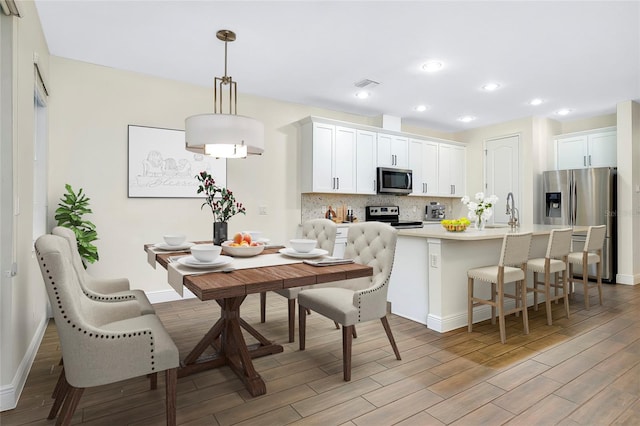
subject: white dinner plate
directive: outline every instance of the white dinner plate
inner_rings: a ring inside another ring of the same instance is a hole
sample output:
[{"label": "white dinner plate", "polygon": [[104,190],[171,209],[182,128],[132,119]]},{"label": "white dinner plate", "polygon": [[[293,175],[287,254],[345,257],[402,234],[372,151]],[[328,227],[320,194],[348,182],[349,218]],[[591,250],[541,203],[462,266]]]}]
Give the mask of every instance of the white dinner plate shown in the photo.
[{"label": "white dinner plate", "polygon": [[156,244],[153,246],[154,248],[166,251],[176,251],[185,250],[193,246],[195,244],[190,242],[185,242],[185,243],[178,245],[169,245],[165,243],[160,243]]},{"label": "white dinner plate", "polygon": [[223,255],[221,255],[212,262],[203,262],[196,259],[192,256],[187,256],[181,257],[176,261],[180,264],[189,267],[203,269],[208,269],[223,266],[230,264],[233,260],[233,258]]},{"label": "white dinner plate", "polygon": [[269,238],[259,238],[257,241],[257,242],[265,244],[267,244],[271,241],[270,240]]},{"label": "white dinner plate", "polygon": [[316,248],[306,253],[297,252],[292,248],[283,248],[278,251],[282,254],[291,257],[306,259],[318,257],[329,254],[327,250]]}]

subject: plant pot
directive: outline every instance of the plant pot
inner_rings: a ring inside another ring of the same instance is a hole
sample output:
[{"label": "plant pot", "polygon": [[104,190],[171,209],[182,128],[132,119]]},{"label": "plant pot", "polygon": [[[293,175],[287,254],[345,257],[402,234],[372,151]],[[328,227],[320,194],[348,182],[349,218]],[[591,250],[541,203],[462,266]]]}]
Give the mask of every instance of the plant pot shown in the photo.
[{"label": "plant pot", "polygon": [[213,222],[213,245],[220,245],[227,240],[228,224],[227,222]]}]

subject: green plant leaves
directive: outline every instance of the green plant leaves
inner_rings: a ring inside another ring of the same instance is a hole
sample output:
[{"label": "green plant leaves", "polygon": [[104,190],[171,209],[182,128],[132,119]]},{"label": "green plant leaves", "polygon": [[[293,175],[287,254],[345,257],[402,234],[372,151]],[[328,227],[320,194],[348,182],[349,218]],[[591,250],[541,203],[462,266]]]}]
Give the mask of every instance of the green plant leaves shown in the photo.
[{"label": "green plant leaves", "polygon": [[90,199],[83,192],[81,187],[76,194],[68,183],[64,185],[67,192],[61,199],[55,212],[55,216],[58,226],[63,226],[73,230],[76,237],[79,254],[85,262],[93,263],[99,259],[98,249],[91,243],[98,239],[94,224],[90,221],[84,219],[83,216],[87,214],[91,214],[92,210],[88,207]]}]

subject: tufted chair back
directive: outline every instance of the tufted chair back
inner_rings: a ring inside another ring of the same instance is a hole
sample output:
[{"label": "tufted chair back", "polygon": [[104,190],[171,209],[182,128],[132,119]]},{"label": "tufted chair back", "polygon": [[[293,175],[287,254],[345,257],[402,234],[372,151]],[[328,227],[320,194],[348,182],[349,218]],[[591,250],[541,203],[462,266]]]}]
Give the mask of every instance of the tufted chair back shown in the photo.
[{"label": "tufted chair back", "polygon": [[353,301],[354,305],[359,308],[358,322],[367,321],[385,316],[388,287],[394,260],[397,237],[397,231],[389,225],[379,222],[367,222],[351,225],[348,232],[345,258],[353,259],[357,263],[373,267],[373,276],[364,279],[369,280],[369,287],[354,292]]},{"label": "tufted chair back", "polygon": [[64,238],[54,235],[43,235],[36,240],[35,247],[40,268],[46,289],[53,311],[62,350],[66,377],[69,384],[78,388],[97,386],[177,367],[179,352],[155,315],[140,316],[137,301],[124,301],[116,304],[99,302],[88,298],[82,292],[76,271],[70,261],[71,255],[69,245]]},{"label": "tufted chair back", "polygon": [[135,299],[134,294],[124,294],[116,296],[107,296],[108,294],[130,290],[129,280],[125,278],[107,279],[98,279],[90,275],[86,270],[77,248],[77,240],[75,234],[71,229],[62,226],[58,226],[52,229],[52,234],[59,236],[64,238],[68,244],[71,263],[78,276],[79,282],[83,292],[90,298],[96,300],[109,301]]},{"label": "tufted chair back", "polygon": [[314,219],[306,221],[302,225],[302,238],[317,240],[317,247],[328,251],[330,256],[333,254],[335,243],[337,229],[337,225],[332,221],[328,219]]}]

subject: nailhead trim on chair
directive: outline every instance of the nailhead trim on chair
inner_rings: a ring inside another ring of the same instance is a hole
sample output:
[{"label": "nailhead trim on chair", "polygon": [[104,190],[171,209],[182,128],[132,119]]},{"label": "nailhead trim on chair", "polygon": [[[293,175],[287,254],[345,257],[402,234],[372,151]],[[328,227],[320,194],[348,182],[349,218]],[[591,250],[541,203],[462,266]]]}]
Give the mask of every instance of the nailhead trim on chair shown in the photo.
[{"label": "nailhead trim on chair", "polygon": [[[154,352],[154,339],[152,331],[142,331],[144,332],[130,333],[120,335],[115,333],[101,334],[88,333],[89,337],[113,339],[118,338],[118,339],[127,337],[128,338],[146,335],[148,334],[150,339],[150,358],[151,370],[155,372],[155,364],[153,352]],[[73,324],[70,319],[67,319],[67,315],[65,315],[65,311],[61,303],[57,287],[51,275],[48,275],[48,281],[53,287],[56,296],[58,307],[66,322],[71,325],[71,328],[76,328],[76,324]],[[40,255],[39,251],[36,249],[37,253],[43,266],[46,270],[47,275],[51,272],[47,268],[46,262],[44,264],[44,257]],[[79,332],[83,331],[83,334],[87,335],[87,330],[82,330],[79,326],[76,330]]]}]

